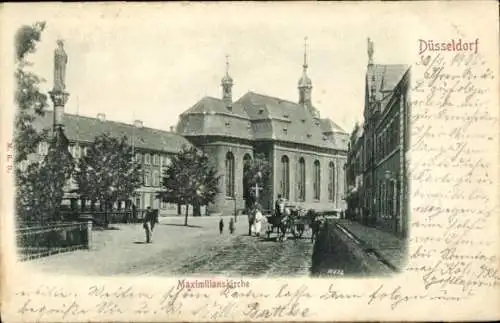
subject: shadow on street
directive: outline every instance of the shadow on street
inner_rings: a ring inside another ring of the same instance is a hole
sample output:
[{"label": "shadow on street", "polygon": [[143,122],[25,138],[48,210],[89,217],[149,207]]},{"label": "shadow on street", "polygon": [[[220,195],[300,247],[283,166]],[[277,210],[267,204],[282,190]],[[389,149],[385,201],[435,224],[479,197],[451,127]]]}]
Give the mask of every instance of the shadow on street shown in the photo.
[{"label": "shadow on street", "polygon": [[163,224],[158,224],[156,225],[167,226],[173,226],[180,227],[197,228],[203,228],[203,226],[193,225],[176,224],[170,223],[161,223]]}]

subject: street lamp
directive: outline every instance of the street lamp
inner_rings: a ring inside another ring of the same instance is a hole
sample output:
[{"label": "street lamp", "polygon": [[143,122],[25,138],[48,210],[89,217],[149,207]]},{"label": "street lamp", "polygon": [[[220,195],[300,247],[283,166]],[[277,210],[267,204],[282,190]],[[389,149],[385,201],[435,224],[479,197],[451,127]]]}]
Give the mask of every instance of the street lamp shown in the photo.
[{"label": "street lamp", "polygon": [[236,200],[237,196],[235,192],[233,197],[234,201],[234,221],[237,222],[237,205]]},{"label": "street lamp", "polygon": [[396,193],[397,187],[397,180],[394,175],[390,170],[386,170],[385,175],[385,179],[390,182],[392,183],[393,203],[393,207],[394,225],[394,229],[397,234],[398,228],[398,219],[399,221],[397,214],[397,191]]}]

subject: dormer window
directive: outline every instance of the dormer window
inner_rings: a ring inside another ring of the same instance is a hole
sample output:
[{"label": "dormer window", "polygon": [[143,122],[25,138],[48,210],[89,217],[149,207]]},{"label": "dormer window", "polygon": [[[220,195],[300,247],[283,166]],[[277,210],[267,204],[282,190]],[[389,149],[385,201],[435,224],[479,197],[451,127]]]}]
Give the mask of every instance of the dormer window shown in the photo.
[{"label": "dormer window", "polygon": [[309,138],[313,137],[312,136],[312,135],[308,133],[307,136]]},{"label": "dormer window", "polygon": [[283,117],[285,118],[289,118],[289,115],[288,114],[284,114]]},{"label": "dormer window", "polygon": [[288,129],[286,128],[287,127],[283,128],[283,133],[286,134],[287,134]]},{"label": "dormer window", "polygon": [[225,124],[226,127],[229,127],[230,126],[230,122],[228,121],[226,121]]},{"label": "dormer window", "polygon": [[232,106],[230,103],[228,106],[227,104],[227,109],[230,111],[232,111]]},{"label": "dormer window", "polygon": [[305,119],[301,119],[301,122],[304,123],[305,123],[306,120]]},{"label": "dormer window", "polygon": [[264,110],[265,109],[261,108],[259,110],[259,114],[263,114]]}]

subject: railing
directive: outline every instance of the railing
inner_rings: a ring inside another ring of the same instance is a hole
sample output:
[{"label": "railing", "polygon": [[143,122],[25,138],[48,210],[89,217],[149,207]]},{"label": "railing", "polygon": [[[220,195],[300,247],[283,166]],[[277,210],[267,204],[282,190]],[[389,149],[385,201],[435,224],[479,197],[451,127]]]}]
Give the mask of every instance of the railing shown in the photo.
[{"label": "railing", "polygon": [[[122,210],[96,211],[70,212],[63,214],[65,219],[79,219],[83,217],[87,218],[92,219],[93,224],[97,226],[106,226],[106,224],[121,223],[137,223],[143,220],[147,210],[145,209],[138,209],[134,210],[128,209]],[[151,210],[157,214],[158,214],[158,210]]]},{"label": "railing", "polygon": [[22,224],[25,226],[16,230],[16,235],[18,251],[18,255],[21,261],[42,257],[78,249],[90,249],[91,243],[92,221],[86,222],[49,224],[28,227],[26,223]]}]

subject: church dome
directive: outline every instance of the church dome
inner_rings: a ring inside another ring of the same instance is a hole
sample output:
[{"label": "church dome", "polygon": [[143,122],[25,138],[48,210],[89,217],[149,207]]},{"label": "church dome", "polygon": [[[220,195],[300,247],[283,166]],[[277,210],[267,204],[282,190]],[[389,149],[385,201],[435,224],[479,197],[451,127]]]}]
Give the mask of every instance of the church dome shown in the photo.
[{"label": "church dome", "polygon": [[233,79],[227,74],[222,78],[221,82],[225,84],[229,83],[233,83]]},{"label": "church dome", "polygon": [[311,86],[312,84],[312,82],[310,78],[304,72],[304,75],[299,79],[298,86],[301,87]]}]

